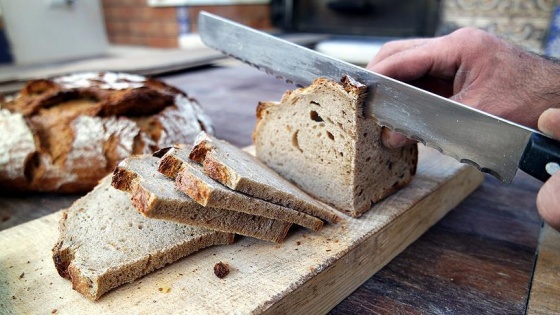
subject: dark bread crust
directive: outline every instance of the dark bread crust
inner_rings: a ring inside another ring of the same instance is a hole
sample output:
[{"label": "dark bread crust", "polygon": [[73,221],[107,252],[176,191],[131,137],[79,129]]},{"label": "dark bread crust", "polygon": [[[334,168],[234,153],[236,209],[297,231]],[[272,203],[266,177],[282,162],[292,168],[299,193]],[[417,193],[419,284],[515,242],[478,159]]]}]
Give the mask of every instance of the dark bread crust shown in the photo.
[{"label": "dark bread crust", "polygon": [[[69,193],[82,193],[91,190],[101,178],[110,173],[121,160],[130,155],[148,153],[178,142],[190,142],[202,129],[212,133],[212,127],[196,101],[181,91],[158,80],[118,73],[88,73],[31,81],[26,84],[18,96],[0,105],[13,114],[22,114],[28,131],[33,134],[34,148],[28,145],[29,157],[8,162],[7,169],[25,169],[18,176],[0,177],[0,188],[9,190]],[[0,144],[4,142],[0,133]]]},{"label": "dark bread crust", "polygon": [[406,185],[415,173],[418,154],[416,145],[391,151],[382,145],[380,138],[382,127],[377,124],[376,120],[364,117],[363,101],[367,94],[367,87],[349,77],[344,77],[341,84],[321,77],[308,87],[285,93],[280,103],[260,103],[257,112],[257,122],[253,135],[257,156],[263,162],[312,196],[354,217],[359,217],[375,203]]},{"label": "dark bread crust", "polygon": [[[186,195],[177,191],[173,181],[156,172],[157,158],[146,156],[127,158],[118,166],[112,181],[114,188],[125,190],[129,188],[130,198],[135,209],[145,216],[150,218],[159,219],[231,233],[235,233],[278,243],[283,241],[291,227],[291,223],[237,211],[201,206]],[[121,181],[130,181],[123,185]]]},{"label": "dark bread crust", "polygon": [[[271,219],[289,222],[317,231],[323,226],[323,222],[317,217],[306,213],[302,211],[297,211],[291,208],[253,196],[245,191],[239,192],[227,187],[209,176],[204,167],[189,159],[189,149],[186,147],[168,151],[160,163],[165,162],[164,160],[172,159],[175,164],[181,163],[182,166],[176,175],[175,180],[176,187],[199,204],[203,206],[227,209],[253,215],[263,216]],[[201,143],[195,140],[196,145]]]},{"label": "dark bread crust", "polygon": [[337,223],[341,218],[335,213],[334,209],[330,210],[327,206],[318,202],[294,186],[254,157],[240,149],[228,143],[201,132],[197,137],[189,155],[190,159],[202,165],[205,174],[209,177],[229,188],[236,191],[313,216],[331,223]]},{"label": "dark bread crust", "polygon": [[[93,191],[76,201],[71,207],[64,211],[59,228],[60,235],[53,249],[53,261],[59,275],[72,281],[72,288],[94,302],[107,292],[123,284],[131,282],[157,269],[161,268],[203,248],[208,246],[234,243],[234,234],[220,232],[157,220],[146,219],[137,213],[130,203],[126,194],[110,187],[109,178],[105,178]],[[103,249],[108,244],[126,249],[126,255],[116,254],[114,250]],[[165,234],[165,239],[154,240],[154,233]]]}]

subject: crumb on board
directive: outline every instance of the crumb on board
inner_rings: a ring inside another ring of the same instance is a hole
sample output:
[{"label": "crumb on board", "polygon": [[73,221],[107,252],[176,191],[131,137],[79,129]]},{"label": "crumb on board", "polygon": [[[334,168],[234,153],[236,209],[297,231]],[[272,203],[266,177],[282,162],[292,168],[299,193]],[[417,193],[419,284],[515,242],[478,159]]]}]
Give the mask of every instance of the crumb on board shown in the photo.
[{"label": "crumb on board", "polygon": [[159,291],[163,293],[169,293],[171,290],[171,288],[167,286],[162,287],[158,288]]},{"label": "crumb on board", "polygon": [[229,266],[227,263],[219,262],[214,265],[214,273],[218,278],[222,279],[228,275],[230,271]]}]

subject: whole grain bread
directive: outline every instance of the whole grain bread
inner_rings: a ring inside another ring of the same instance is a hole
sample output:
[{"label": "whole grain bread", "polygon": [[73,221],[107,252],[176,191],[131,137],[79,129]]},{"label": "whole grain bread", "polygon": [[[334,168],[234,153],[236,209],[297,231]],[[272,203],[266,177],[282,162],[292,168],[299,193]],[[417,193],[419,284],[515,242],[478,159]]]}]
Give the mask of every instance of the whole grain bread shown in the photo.
[{"label": "whole grain bread", "polygon": [[253,137],[256,148],[256,156],[267,165],[311,195],[357,218],[370,208],[372,204],[386,197],[411,181],[416,169],[418,152],[416,144],[393,150],[383,146],[380,140],[381,128],[374,119],[363,117],[363,100],[366,95],[367,87],[345,76],[341,84],[327,79],[316,79],[311,86],[285,93],[280,103],[260,103],[257,109],[257,123]]},{"label": "whole grain bread", "polygon": [[[320,219],[298,211],[241,193],[232,190],[207,176],[201,166],[190,160],[188,157],[190,153],[190,146],[186,146],[182,148],[171,148],[162,158],[158,170],[163,174],[171,178],[175,177],[175,184],[178,189],[186,194],[202,206],[226,209],[288,222],[297,224],[316,231],[322,227],[323,223]],[[176,170],[177,174],[173,174]]]},{"label": "whole grain bread", "polygon": [[330,222],[336,222],[339,218],[334,209],[319,202],[285,179],[252,155],[225,141],[218,139],[202,131],[196,138],[192,149],[189,155],[190,159],[202,164],[206,175],[231,189],[299,211],[306,213]]},{"label": "whole grain bread", "polygon": [[93,191],[78,200],[64,212],[60,224],[60,236],[53,250],[53,261],[58,272],[62,277],[72,280],[72,288],[91,300],[97,300],[105,293],[123,284],[131,282],[155,270],[208,246],[233,243],[234,234],[226,233],[159,220],[146,219],[134,209],[127,193],[115,189],[110,186],[111,179],[108,175]]},{"label": "whole grain bread", "polygon": [[[157,80],[123,73],[104,72],[100,73],[84,73],[28,82],[16,97],[0,99],[0,145],[16,144],[0,162],[4,171],[0,172],[0,188],[23,191],[40,191],[74,193],[89,191],[124,158],[134,154],[149,153],[175,143],[192,142],[201,129],[213,133],[211,122],[196,101],[177,89]],[[11,133],[10,127],[17,129],[16,133]]]},{"label": "whole grain bread", "polygon": [[112,180],[113,187],[130,193],[130,197],[133,205],[140,213],[149,218],[167,220],[190,225],[204,227],[225,232],[235,233],[277,243],[283,241],[289,230],[291,224],[283,221],[270,219],[235,211],[202,206],[183,193],[177,190],[173,180],[166,177],[157,171],[159,159],[148,155],[134,157],[130,157],[122,161],[114,172]]}]

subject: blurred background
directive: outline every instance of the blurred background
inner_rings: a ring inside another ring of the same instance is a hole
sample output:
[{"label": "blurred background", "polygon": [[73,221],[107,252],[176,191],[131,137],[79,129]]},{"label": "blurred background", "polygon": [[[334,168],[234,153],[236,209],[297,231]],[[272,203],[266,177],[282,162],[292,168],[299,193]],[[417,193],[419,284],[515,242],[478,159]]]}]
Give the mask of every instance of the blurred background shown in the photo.
[{"label": "blurred background", "polygon": [[69,72],[88,70],[117,70],[149,75],[195,67],[212,62],[223,56],[204,47],[197,36],[197,15],[202,9],[314,48],[325,53],[362,65],[368,62],[384,42],[398,38],[439,36],[451,32],[459,27],[470,26],[487,30],[535,52],[556,56],[557,26],[556,17],[557,0],[302,0],[55,0],[0,0],[0,91],[15,89],[20,81],[42,76],[51,76]]}]

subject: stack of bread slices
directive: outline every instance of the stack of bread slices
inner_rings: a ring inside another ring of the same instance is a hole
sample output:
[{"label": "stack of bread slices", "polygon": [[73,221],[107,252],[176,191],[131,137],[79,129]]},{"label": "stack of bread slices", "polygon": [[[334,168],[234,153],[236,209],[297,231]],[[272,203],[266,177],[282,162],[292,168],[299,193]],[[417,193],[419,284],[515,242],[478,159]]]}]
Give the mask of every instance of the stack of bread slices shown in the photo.
[{"label": "stack of bread slices", "polygon": [[124,159],[115,169],[112,178],[107,177],[92,191],[65,211],[61,222],[59,239],[53,250],[54,261],[60,275],[72,280],[73,288],[94,301],[108,291],[207,246],[232,243],[236,234],[273,242],[282,242],[294,224],[315,232],[326,223],[335,223],[342,219],[339,211],[357,218],[377,202],[411,181],[415,173],[418,153],[416,145],[394,150],[386,148],[380,142],[381,128],[376,122],[363,116],[363,103],[366,87],[349,78],[344,78],[341,83],[323,79],[316,80],[311,86],[286,93],[280,103],[260,103],[257,112],[257,123],[254,134],[256,157],[222,140],[201,131],[192,145],[184,144],[161,150],[151,155],[138,155]]},{"label": "stack of bread slices", "polygon": [[[139,155],[124,159],[115,169],[111,179],[107,178],[93,191],[66,211],[61,224],[61,235],[53,251],[55,264],[60,275],[72,280],[73,288],[93,300],[115,287],[128,282],[202,248],[212,245],[232,243],[235,234],[273,242],[283,242],[293,224],[315,231],[319,230],[325,222],[334,223],[340,219],[335,210],[311,197],[273,171],[250,154],[228,143],[201,132],[192,146],[184,144],[161,150],[151,155]],[[104,204],[108,213],[103,213],[94,208]],[[94,233],[98,238],[92,242],[88,235]]]},{"label": "stack of bread slices", "polygon": [[321,228],[324,220],[328,222],[336,222],[338,217],[333,209],[317,201],[277,174],[253,156],[230,144],[201,132],[192,147],[188,145],[180,145],[157,152],[156,155],[162,155],[161,159],[153,156],[140,156],[127,158],[115,169],[112,181],[113,187],[130,193],[132,205],[146,217],[161,219],[243,235],[274,242],[283,242],[292,223],[315,231]]}]

